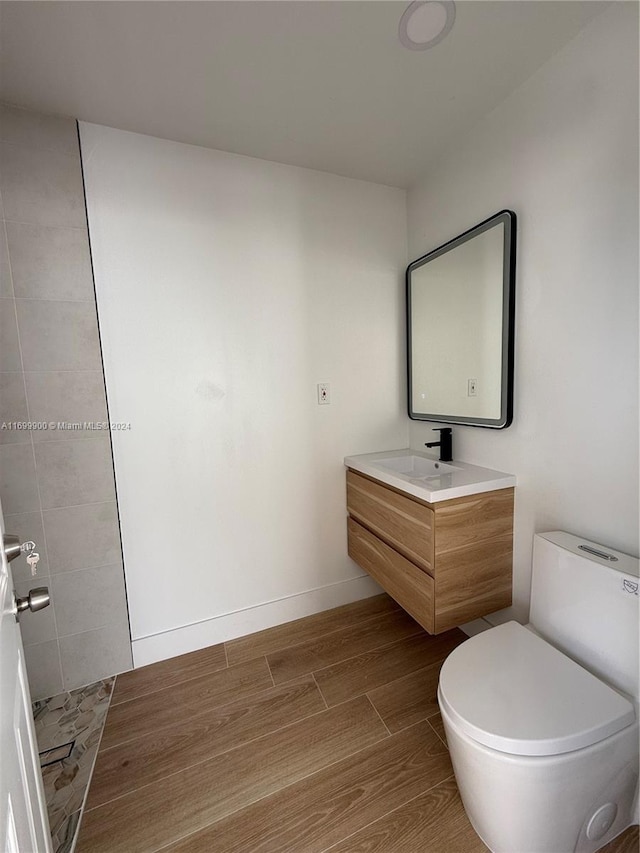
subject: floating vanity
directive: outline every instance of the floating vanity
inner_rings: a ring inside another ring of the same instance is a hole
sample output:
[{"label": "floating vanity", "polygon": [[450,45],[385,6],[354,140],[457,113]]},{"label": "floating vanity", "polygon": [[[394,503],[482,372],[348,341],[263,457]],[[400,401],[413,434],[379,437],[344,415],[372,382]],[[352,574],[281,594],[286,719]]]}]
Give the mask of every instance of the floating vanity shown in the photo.
[{"label": "floating vanity", "polygon": [[411,449],[347,457],[344,461],[347,469],[348,547],[350,557],[376,580],[387,592],[429,632],[436,634],[510,605],[512,600],[513,515],[515,476],[459,462],[443,463]]}]

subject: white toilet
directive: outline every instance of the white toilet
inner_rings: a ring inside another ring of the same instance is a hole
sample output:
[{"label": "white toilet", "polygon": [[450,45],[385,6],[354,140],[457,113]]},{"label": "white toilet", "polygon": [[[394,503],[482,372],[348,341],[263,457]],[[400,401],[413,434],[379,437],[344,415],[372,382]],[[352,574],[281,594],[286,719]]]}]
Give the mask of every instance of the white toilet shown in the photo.
[{"label": "white toilet", "polygon": [[530,623],[526,627],[511,621],[470,638],[451,653],[441,669],[438,696],[457,783],[467,813],[479,836],[493,853],[594,853],[638,819],[638,771],[639,629],[638,560],[561,531],[534,536]]}]

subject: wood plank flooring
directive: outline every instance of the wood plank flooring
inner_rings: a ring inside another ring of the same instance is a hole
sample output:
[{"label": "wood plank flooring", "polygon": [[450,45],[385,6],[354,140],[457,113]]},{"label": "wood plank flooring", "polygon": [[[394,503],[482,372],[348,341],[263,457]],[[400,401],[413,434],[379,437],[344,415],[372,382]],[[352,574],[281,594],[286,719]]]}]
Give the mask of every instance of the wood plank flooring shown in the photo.
[{"label": "wood plank flooring", "polygon": [[[429,636],[385,594],[118,676],[80,831],[76,853],[288,853],[481,853],[487,849],[470,826],[457,792],[436,699],[438,675],[444,658],[467,637],[456,629],[436,637]],[[606,853],[630,853],[638,848],[637,828],[632,828],[605,848]]]}]

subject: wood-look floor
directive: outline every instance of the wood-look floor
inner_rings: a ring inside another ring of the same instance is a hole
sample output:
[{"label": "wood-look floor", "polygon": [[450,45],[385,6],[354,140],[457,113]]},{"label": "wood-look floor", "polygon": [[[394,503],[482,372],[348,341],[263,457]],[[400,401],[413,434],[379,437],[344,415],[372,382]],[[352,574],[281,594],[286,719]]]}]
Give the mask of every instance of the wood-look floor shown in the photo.
[{"label": "wood-look floor", "polygon": [[[466,637],[457,629],[433,638],[384,594],[118,676],[82,823],[76,853],[150,853],[158,850],[186,853],[418,853],[480,853],[487,850],[470,826],[457,792],[436,699],[438,673],[447,654]],[[639,849],[636,827],[605,848],[606,853],[630,853]]]}]

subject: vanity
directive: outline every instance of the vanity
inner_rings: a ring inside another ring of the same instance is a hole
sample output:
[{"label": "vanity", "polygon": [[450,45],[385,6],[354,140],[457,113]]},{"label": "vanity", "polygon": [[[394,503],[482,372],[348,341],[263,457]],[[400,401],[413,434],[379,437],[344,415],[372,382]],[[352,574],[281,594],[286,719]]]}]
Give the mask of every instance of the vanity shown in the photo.
[{"label": "vanity", "polygon": [[443,463],[412,449],[345,457],[347,471],[348,555],[430,633],[437,634],[510,605],[512,601],[513,518],[515,476],[459,462]]},{"label": "vanity", "polygon": [[[427,447],[440,446],[442,461],[409,449],[347,457],[348,554],[430,633],[437,634],[511,605],[512,599],[514,475],[451,460],[450,428],[439,428],[440,442],[425,442]],[[516,215],[512,210],[502,210],[409,264],[406,272],[408,416],[413,420],[496,429],[507,429],[513,417]]]}]

